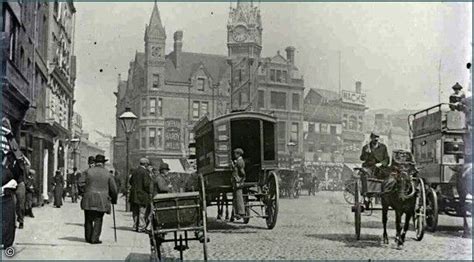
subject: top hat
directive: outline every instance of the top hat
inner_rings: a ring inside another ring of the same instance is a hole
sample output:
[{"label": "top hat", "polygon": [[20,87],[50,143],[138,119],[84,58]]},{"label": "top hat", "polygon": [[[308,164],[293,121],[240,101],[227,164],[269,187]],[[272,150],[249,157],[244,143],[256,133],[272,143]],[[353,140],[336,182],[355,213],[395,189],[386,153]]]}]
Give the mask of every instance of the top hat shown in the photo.
[{"label": "top hat", "polygon": [[169,172],[170,169],[168,164],[166,163],[161,163],[160,166],[159,171],[164,170],[168,170]]},{"label": "top hat", "polygon": [[241,155],[245,154],[244,153],[243,149],[239,148],[235,148],[237,149],[234,149],[234,153],[236,153]]},{"label": "top hat", "polygon": [[106,159],[104,155],[99,154],[97,155],[96,155],[95,159],[95,163],[106,163],[104,162],[108,161],[108,159]]}]

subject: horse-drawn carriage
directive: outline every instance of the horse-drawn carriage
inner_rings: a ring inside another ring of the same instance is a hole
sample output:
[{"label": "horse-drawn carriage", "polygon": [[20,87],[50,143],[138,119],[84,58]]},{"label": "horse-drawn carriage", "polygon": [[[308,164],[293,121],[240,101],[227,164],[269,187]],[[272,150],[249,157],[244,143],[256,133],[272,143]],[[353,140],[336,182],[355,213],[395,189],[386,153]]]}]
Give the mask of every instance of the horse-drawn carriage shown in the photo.
[{"label": "horse-drawn carriage", "polygon": [[280,192],[280,197],[294,198],[298,198],[300,194],[301,189],[301,185],[299,173],[297,170],[289,169],[279,169],[278,172],[279,179],[280,185],[279,184]]},{"label": "horse-drawn carriage", "polygon": [[[420,168],[420,174],[427,186],[427,228],[431,231],[435,231],[437,226],[438,216],[439,211],[452,216],[464,216],[467,211],[471,212],[470,208],[466,209],[469,205],[465,204],[467,192],[459,192],[464,190],[459,190],[458,184],[463,185],[467,181],[460,181],[462,169],[464,164],[470,162],[471,148],[470,150],[471,143],[469,127],[469,122],[464,112],[460,111],[451,110],[452,104],[440,104],[415,113],[409,116],[411,147],[414,156]],[[469,179],[472,174],[467,174]],[[468,200],[471,204],[473,200]]]},{"label": "horse-drawn carriage", "polygon": [[[405,213],[406,219],[404,232],[407,231],[411,215],[415,224],[416,239],[421,240],[424,234],[426,209],[426,194],[423,180],[417,176],[418,171],[415,166],[414,160],[410,152],[402,150],[394,150],[392,153],[392,164],[389,168],[379,170],[380,174],[385,173],[380,177],[373,177],[374,171],[370,172],[365,168],[354,168],[355,171],[359,171],[355,175],[355,180],[351,186],[354,194],[354,203],[352,207],[353,214],[354,212],[356,237],[359,241],[361,232],[361,214],[365,212],[372,212],[375,210],[382,210],[384,219],[384,241],[389,241],[386,237],[386,219],[389,206],[395,206],[396,215],[401,217],[401,213]],[[384,198],[382,201],[382,208],[374,207],[374,201],[377,198]],[[364,181],[363,176],[365,176],[366,183],[366,187],[361,186]],[[398,231],[397,238],[401,233],[403,239],[405,234]],[[403,244],[404,240],[398,240],[399,245]]]},{"label": "horse-drawn carriage", "polygon": [[250,218],[255,217],[264,218],[269,229],[275,228],[278,212],[279,190],[278,179],[276,170],[278,166],[277,159],[276,126],[276,119],[269,115],[256,112],[233,112],[210,120],[206,116],[198,122],[194,128],[196,143],[196,156],[198,173],[203,176],[203,186],[205,190],[207,206],[217,205],[219,212],[233,200],[226,196],[233,192],[231,177],[233,171],[232,164],[232,153],[235,148],[243,149],[246,175],[243,190],[246,214],[243,218],[245,223],[248,223]]}]

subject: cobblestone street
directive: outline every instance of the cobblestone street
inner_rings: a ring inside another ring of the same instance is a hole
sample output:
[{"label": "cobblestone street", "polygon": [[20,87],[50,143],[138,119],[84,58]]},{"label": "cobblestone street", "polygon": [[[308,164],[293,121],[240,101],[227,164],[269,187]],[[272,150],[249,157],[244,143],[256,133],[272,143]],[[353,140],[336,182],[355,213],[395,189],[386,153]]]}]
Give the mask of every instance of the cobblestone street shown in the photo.
[{"label": "cobblestone street", "polygon": [[[281,199],[277,226],[272,230],[267,230],[264,220],[252,219],[248,225],[236,223],[224,223],[215,219],[215,208],[209,209],[209,260],[246,259],[364,259],[470,259],[472,255],[472,239],[461,239],[462,219],[444,216],[440,216],[439,231],[435,233],[426,233],[421,243],[414,240],[414,231],[409,231],[404,249],[398,250],[394,243],[394,214],[389,212],[389,229],[390,245],[382,245],[382,225],[380,212],[375,212],[370,216],[363,215],[361,240],[355,241],[353,218],[349,205],[345,203],[340,192],[321,192],[313,197],[304,196],[298,199]],[[147,235],[130,231],[131,216],[123,211],[123,204],[116,207],[118,243],[114,243],[112,216],[104,216],[104,225],[101,239],[104,243],[100,245],[91,245],[83,242],[83,214],[78,205],[72,204],[67,199],[65,205],[61,210],[47,206],[35,209],[37,218],[25,220],[25,229],[18,231],[15,247],[16,253],[13,259],[92,259],[145,260],[149,259],[149,243]],[[202,244],[190,241],[190,249],[185,252],[185,259],[202,259]],[[166,258],[175,258],[180,257],[169,242],[162,247]]]}]

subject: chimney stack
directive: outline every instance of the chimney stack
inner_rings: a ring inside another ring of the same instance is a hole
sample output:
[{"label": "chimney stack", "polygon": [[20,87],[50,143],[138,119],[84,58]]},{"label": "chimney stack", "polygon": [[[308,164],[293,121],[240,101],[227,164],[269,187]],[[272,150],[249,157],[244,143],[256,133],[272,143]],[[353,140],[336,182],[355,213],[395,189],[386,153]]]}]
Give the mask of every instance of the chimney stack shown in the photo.
[{"label": "chimney stack", "polygon": [[174,48],[173,61],[176,68],[178,68],[180,64],[180,57],[182,50],[183,42],[182,44],[183,35],[183,31],[179,30],[174,33]]},{"label": "chimney stack", "polygon": [[359,81],[358,81],[355,83],[356,85],[355,89],[356,93],[361,94],[362,90],[362,86],[361,88],[362,83]]},{"label": "chimney stack", "polygon": [[290,46],[285,49],[287,57],[287,59],[293,66],[295,62],[295,48],[291,46]]}]

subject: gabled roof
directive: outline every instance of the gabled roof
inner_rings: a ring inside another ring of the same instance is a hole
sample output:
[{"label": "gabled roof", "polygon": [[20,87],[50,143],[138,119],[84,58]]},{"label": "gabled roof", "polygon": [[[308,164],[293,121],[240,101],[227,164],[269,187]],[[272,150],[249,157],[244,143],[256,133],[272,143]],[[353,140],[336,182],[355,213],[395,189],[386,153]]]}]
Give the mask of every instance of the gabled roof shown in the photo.
[{"label": "gabled roof", "polygon": [[[325,89],[311,89],[310,92],[313,91],[320,95],[321,96],[329,101],[333,101],[341,99],[338,93],[334,91]],[[309,96],[309,93],[308,94]]]},{"label": "gabled roof", "polygon": [[287,61],[278,51],[277,54],[274,56],[270,58],[269,58],[271,63],[283,64],[287,64]]},{"label": "gabled roof", "polygon": [[225,56],[210,54],[205,54],[186,52],[181,52],[179,55],[179,65],[177,69],[173,62],[171,54],[167,56],[166,61],[165,76],[165,80],[169,81],[180,82],[188,82],[190,77],[197,69],[202,64],[204,67],[206,72],[211,75],[214,82],[219,82],[223,77],[229,66],[227,63],[227,57]]}]

